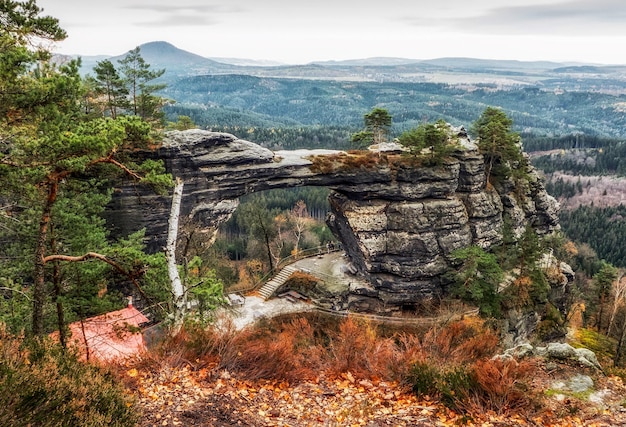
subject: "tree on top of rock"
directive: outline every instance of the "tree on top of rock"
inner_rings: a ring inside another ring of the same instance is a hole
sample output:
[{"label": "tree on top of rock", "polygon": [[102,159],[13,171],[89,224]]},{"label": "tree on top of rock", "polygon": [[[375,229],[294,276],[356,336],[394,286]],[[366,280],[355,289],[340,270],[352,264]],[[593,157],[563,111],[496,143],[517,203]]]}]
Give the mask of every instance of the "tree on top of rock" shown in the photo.
[{"label": "tree on top of rock", "polygon": [[153,95],[157,92],[165,88],[166,84],[156,84],[152,82],[160,77],[165,73],[165,69],[155,70],[151,70],[149,65],[141,55],[140,46],[136,48],[128,52],[124,58],[118,61],[120,65],[120,69],[130,96],[130,109],[133,115],[137,115],[141,117],[145,120],[155,120],[158,122],[163,122],[163,116],[161,109],[166,99]]},{"label": "tree on top of rock", "polygon": [[401,144],[409,149],[410,153],[415,156],[425,156],[427,164],[432,165],[441,164],[444,158],[454,150],[457,140],[450,135],[450,126],[443,120],[441,119],[434,123],[424,123],[413,129],[404,132],[398,139]]},{"label": "tree on top of rock", "polygon": [[485,170],[488,181],[494,178],[508,178],[515,164],[524,161],[522,152],[520,136],[516,133],[512,132],[511,127],[513,122],[502,110],[494,107],[487,107],[473,125],[472,130],[478,139],[478,145],[479,151],[485,156],[486,170]]},{"label": "tree on top of rock", "polygon": [[365,129],[352,135],[351,142],[364,146],[381,143],[387,141],[392,122],[392,117],[386,109],[376,107],[371,111],[364,115],[364,119]]}]

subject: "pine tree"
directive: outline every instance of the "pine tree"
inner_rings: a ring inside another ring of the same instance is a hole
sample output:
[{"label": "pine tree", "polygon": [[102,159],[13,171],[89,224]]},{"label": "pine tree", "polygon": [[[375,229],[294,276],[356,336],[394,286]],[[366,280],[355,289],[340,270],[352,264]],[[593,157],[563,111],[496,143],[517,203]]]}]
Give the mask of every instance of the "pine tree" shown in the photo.
[{"label": "pine tree", "polygon": [[492,107],[487,107],[481,115],[473,125],[472,130],[478,138],[478,145],[479,151],[485,156],[486,167],[485,172],[488,179],[508,177],[512,170],[523,171],[519,164],[524,161],[521,147],[521,143],[519,135],[511,131],[512,121],[502,110]]},{"label": "pine tree", "polygon": [[481,315],[486,316],[497,316],[500,312],[500,297],[497,289],[504,277],[503,272],[498,263],[496,256],[477,246],[471,246],[454,251],[451,255],[452,266],[453,270],[447,276],[455,282],[453,292],[462,299],[472,302],[478,305]]},{"label": "pine tree", "polygon": [[154,94],[166,87],[166,84],[155,84],[151,82],[159,78],[165,73],[165,69],[157,70],[151,70],[149,65],[141,55],[140,46],[132,50],[122,59],[118,61],[120,65],[120,70],[124,77],[124,82],[128,90],[130,97],[130,109],[133,115],[139,116],[146,120],[162,123],[164,116],[160,113],[165,101],[166,100]]},{"label": "pine tree", "polygon": [[[63,298],[63,284],[67,277],[60,265],[67,262],[80,262],[95,259],[105,262],[134,281],[139,277],[132,269],[116,263],[104,254],[96,252],[100,247],[95,240],[88,242],[87,236],[80,236],[79,219],[93,214],[79,208],[77,202],[82,197],[89,197],[82,202],[86,205],[102,206],[106,199],[99,196],[108,192],[98,187],[120,173],[133,180],[152,184],[163,189],[172,182],[158,162],[150,161],[135,165],[129,155],[139,148],[147,148],[153,143],[150,126],[138,117],[94,118],[85,115],[82,106],[85,91],[76,60],[59,68],[49,61],[50,53],[43,48],[31,49],[37,39],[61,40],[65,35],[54,18],[38,16],[41,10],[31,1],[25,3],[5,1],[0,3],[0,21],[4,24],[0,30],[0,78],[1,114],[0,185],[2,200],[20,207],[11,211],[11,216],[18,219],[24,239],[15,243],[14,252],[30,253],[32,263],[22,263],[30,272],[11,270],[19,274],[13,278],[32,283],[32,332],[37,335],[45,333],[45,308],[48,297],[48,285],[54,285],[57,303]],[[57,304],[57,312],[61,324],[65,314]],[[89,234],[95,238],[96,230],[90,229]],[[82,238],[84,244],[75,243]]]},{"label": "pine tree", "polygon": [[104,110],[108,111],[108,115],[113,118],[116,118],[118,114],[118,109],[124,109],[129,107],[129,103],[127,97],[129,93],[121,77],[111,61],[104,60],[97,63],[94,69],[95,75],[94,79],[95,87],[95,94],[103,97],[105,99],[100,103],[104,104]]}]

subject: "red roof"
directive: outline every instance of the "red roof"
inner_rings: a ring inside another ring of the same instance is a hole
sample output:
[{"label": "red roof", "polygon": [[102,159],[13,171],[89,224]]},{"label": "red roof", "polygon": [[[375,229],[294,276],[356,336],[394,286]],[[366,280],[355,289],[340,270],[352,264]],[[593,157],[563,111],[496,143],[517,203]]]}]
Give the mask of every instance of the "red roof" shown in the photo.
[{"label": "red roof", "polygon": [[[130,304],[126,308],[87,319],[82,322],[78,321],[68,325],[71,335],[68,339],[68,345],[76,347],[84,358],[88,357],[104,361],[126,358],[145,350],[146,346],[139,326],[146,323],[150,320]],[[58,340],[58,331],[52,335]],[[88,348],[87,354],[86,344]]]}]

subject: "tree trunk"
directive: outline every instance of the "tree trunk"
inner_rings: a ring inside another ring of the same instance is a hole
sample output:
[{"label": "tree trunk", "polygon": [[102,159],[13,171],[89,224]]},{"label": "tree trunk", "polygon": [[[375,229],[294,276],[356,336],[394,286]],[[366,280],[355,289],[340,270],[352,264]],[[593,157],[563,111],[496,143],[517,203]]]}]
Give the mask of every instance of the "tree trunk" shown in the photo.
[{"label": "tree trunk", "polygon": [[43,335],[44,331],[44,322],[43,316],[45,301],[45,264],[46,244],[51,215],[51,211],[58,194],[58,180],[52,177],[48,184],[48,192],[47,199],[42,212],[40,220],[36,244],[33,278],[33,302],[32,325],[32,333],[35,335]]},{"label": "tree trunk", "polygon": [[[63,305],[61,300],[62,294],[62,290],[61,269],[58,261],[53,262],[53,287],[56,306],[57,318],[57,325],[59,333],[59,342],[64,351],[67,347],[67,332],[65,328],[65,322]],[[53,254],[57,254],[57,248],[55,234],[53,226],[51,222],[50,229],[51,238],[50,243],[50,249]]]},{"label": "tree trunk", "polygon": [[613,285],[614,292],[614,296],[612,310],[607,329],[607,335],[610,335],[618,309],[622,306],[624,297],[624,292],[626,289],[621,280],[625,278],[622,275]]},{"label": "tree trunk", "polygon": [[179,274],[176,262],[176,244],[178,233],[178,227],[183,190],[184,183],[181,179],[177,178],[172,199],[172,205],[170,214],[166,250],[168,273],[172,288],[174,317],[173,332],[174,335],[178,333],[182,325],[184,319],[186,308],[186,293]]},{"label": "tree trunk", "polygon": [[626,338],[626,315],[623,321],[621,333],[620,332],[620,337],[617,344],[614,359],[614,365],[620,367],[621,365],[622,354],[624,342]]},{"label": "tree trunk", "polygon": [[268,229],[261,216],[259,212],[257,212],[258,221],[260,226],[263,233],[263,238],[265,243],[268,259],[270,266],[270,271],[274,270],[273,256],[271,251],[270,238]]}]

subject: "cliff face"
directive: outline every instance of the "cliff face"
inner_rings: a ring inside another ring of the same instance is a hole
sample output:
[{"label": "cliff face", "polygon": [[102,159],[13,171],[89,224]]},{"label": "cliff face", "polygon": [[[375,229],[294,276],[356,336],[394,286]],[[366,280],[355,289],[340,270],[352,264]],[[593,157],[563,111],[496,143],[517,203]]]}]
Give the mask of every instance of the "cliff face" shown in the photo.
[{"label": "cliff face", "polygon": [[452,158],[440,167],[407,169],[397,175],[397,180],[388,183],[388,194],[398,194],[397,188],[410,188],[410,191],[398,191],[406,196],[402,200],[387,197],[384,191],[365,198],[346,189],[337,188],[331,196],[332,214],[327,221],[333,232],[342,241],[356,271],[367,278],[369,285],[351,288],[350,307],[355,310],[383,312],[392,311],[445,294],[447,286],[442,276],[448,268],[448,255],[453,251],[473,244],[486,248],[501,242],[504,218],[508,217],[512,231],[519,236],[529,223],[539,235],[550,233],[558,228],[558,205],[555,199],[547,194],[537,174],[532,168],[527,171],[531,180],[523,192],[509,184],[497,189],[486,185],[483,159],[474,146],[466,140],[465,149],[455,153]]},{"label": "cliff face", "polygon": [[[228,134],[194,130],[169,133],[159,151],[150,155],[164,160],[167,170],[185,181],[182,214],[199,222],[199,226],[211,232],[234,212],[242,195],[268,189],[301,186],[325,186],[334,190],[331,196],[332,211],[327,223],[342,242],[354,268],[370,284],[352,289],[350,301],[352,309],[383,311],[413,304],[446,292],[441,276],[447,267],[447,257],[453,250],[472,244],[488,247],[500,241],[503,218],[508,215],[515,231],[521,232],[528,223],[541,235],[558,228],[557,203],[545,191],[537,175],[530,169],[531,182],[523,192],[503,185],[499,190],[486,187],[483,158],[461,128],[458,136],[462,146],[442,166],[426,167],[416,165],[394,152],[374,152],[360,155],[328,150],[271,151]],[[134,189],[124,188],[116,195],[109,214],[112,225],[125,232],[147,227],[147,235],[155,236],[151,244],[156,251],[164,240],[169,208],[169,199],[145,195],[139,199]]]}]

